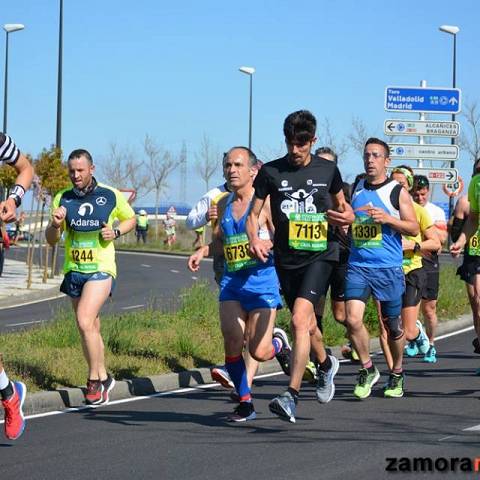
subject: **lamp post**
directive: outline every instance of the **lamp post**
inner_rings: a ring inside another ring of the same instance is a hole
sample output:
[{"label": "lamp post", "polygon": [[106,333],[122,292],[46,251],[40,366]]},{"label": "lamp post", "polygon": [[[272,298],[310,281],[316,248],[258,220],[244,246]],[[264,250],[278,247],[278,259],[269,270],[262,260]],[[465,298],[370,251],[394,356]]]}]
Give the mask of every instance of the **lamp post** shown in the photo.
[{"label": "lamp post", "polygon": [[[445,33],[449,34],[453,36],[453,55],[452,68],[453,72],[452,83],[452,87],[456,89],[456,36],[460,30],[458,26],[445,25],[439,26],[439,30]],[[449,199],[449,218],[451,218],[453,210],[453,199],[452,195]],[[450,164],[450,168],[455,168],[455,162],[451,160]],[[455,114],[452,114],[451,118],[454,123],[456,117]],[[455,139],[453,136],[451,139],[451,144],[454,145],[455,143]]]},{"label": "lamp post", "polygon": [[8,87],[8,52],[9,38],[9,34],[23,29],[25,28],[23,24],[5,24],[3,27],[6,33],[5,68],[4,91],[4,101],[3,124],[3,132],[6,133],[7,129],[7,109]]},{"label": "lamp post", "polygon": [[248,146],[251,151],[252,145],[252,100],[253,74],[255,73],[255,69],[256,68],[243,66],[239,68],[240,73],[241,72],[247,74],[250,78],[249,112],[249,139]]},{"label": "lamp post", "polygon": [[57,106],[56,129],[56,148],[61,150],[61,134],[62,112],[62,74],[63,40],[63,0],[60,0],[59,11],[59,39],[58,62],[58,69],[57,92]]}]

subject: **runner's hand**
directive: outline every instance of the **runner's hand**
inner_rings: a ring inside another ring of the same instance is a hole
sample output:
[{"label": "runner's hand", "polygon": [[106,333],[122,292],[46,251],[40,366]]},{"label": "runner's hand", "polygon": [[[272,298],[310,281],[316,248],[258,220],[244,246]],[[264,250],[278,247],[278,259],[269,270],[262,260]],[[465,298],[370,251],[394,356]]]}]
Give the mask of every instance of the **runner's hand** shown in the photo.
[{"label": "runner's hand", "polygon": [[268,244],[264,241],[258,238],[251,242],[250,243],[249,250],[252,256],[258,259],[264,263],[268,260],[269,252]]},{"label": "runner's hand", "polygon": [[200,263],[203,258],[203,253],[202,249],[199,249],[198,251],[190,256],[188,260],[188,267],[190,271],[195,272],[199,271],[200,267]]},{"label": "runner's hand", "polygon": [[110,241],[116,240],[115,239],[115,234],[114,230],[110,227],[108,225],[106,222],[103,222],[103,228],[101,229],[101,233],[103,240]]},{"label": "runner's hand", "polygon": [[218,217],[218,210],[217,205],[211,205],[208,210],[206,215],[207,221],[216,220]]},{"label": "runner's hand", "polygon": [[327,220],[330,224],[342,227],[350,225],[354,219],[353,212],[351,211],[339,212],[335,210],[327,210]]},{"label": "runner's hand", "polygon": [[402,236],[402,250],[405,251],[413,251],[415,247],[415,243],[414,241],[405,239]]},{"label": "runner's hand", "polygon": [[16,220],[16,206],[15,202],[13,198],[6,198],[8,199],[0,203],[0,218],[4,223],[12,222]]},{"label": "runner's hand", "polygon": [[389,222],[390,216],[381,208],[378,207],[368,208],[368,213],[376,223],[383,224],[385,224]]},{"label": "runner's hand", "polygon": [[450,252],[453,257],[456,258],[460,255],[465,244],[465,241],[460,239],[459,239],[450,246]]},{"label": "runner's hand", "polygon": [[52,217],[51,222],[52,226],[56,228],[60,228],[64,220],[65,220],[67,211],[65,207],[61,206],[57,208],[52,212]]}]

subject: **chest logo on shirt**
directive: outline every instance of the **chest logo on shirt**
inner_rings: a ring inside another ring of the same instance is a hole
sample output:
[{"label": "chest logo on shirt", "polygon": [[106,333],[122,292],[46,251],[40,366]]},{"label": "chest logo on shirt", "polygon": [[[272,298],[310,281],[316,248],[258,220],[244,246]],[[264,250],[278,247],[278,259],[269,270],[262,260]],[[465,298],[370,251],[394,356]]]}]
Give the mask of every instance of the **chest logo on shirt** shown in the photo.
[{"label": "chest logo on shirt", "polygon": [[284,192],[284,196],[288,198],[282,201],[280,207],[282,212],[289,218],[290,213],[316,213],[317,209],[315,205],[313,196],[318,190],[316,187],[309,192],[303,189],[300,189],[292,193]]},{"label": "chest logo on shirt", "polygon": [[78,210],[78,214],[83,217],[87,215],[90,216],[93,212],[93,205],[87,202],[88,203],[85,203],[81,204]]},{"label": "chest logo on shirt", "polygon": [[96,199],[96,203],[98,206],[102,206],[106,205],[107,201],[107,199],[105,197],[101,196]]}]

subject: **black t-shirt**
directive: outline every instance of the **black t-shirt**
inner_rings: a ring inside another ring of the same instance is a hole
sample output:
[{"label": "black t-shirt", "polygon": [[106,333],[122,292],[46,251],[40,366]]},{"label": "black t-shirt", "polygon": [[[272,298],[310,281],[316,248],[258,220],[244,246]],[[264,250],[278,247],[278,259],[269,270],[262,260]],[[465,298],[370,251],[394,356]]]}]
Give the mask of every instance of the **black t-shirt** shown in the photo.
[{"label": "black t-shirt", "polygon": [[254,182],[255,196],[264,200],[269,194],[273,221],[275,228],[274,245],[275,261],[277,266],[288,269],[300,268],[320,259],[334,261],[338,260],[338,243],[334,241],[331,227],[328,228],[327,249],[323,251],[311,251],[294,249],[289,246],[289,213],[318,213],[325,212],[331,207],[330,194],[336,194],[342,190],[343,183],[340,172],[334,162],[312,155],[310,163],[304,167],[296,167],[290,164],[287,156],[265,164],[260,170]]}]

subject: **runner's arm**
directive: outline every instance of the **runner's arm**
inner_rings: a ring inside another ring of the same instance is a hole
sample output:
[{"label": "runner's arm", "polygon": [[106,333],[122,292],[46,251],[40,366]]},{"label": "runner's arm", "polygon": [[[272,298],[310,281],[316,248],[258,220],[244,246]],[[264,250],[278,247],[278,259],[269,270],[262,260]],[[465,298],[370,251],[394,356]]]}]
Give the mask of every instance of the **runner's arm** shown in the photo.
[{"label": "runner's arm", "polygon": [[468,200],[466,196],[462,196],[456,203],[453,215],[449,224],[450,235],[453,242],[457,241],[462,229],[464,222],[468,215],[469,211],[469,204]]},{"label": "runner's arm", "polygon": [[470,238],[474,235],[478,228],[478,221],[479,213],[474,211],[470,210],[469,214],[460,234],[456,242],[451,245],[450,250],[451,254],[456,258],[460,254],[463,248],[468,242]]},{"label": "runner's arm", "polygon": [[344,226],[352,224],[355,218],[353,210],[346,200],[344,195],[343,190],[341,190],[335,194],[331,194],[332,201],[333,205],[333,209],[327,211],[327,216],[328,222],[334,225],[340,226]]},{"label": "runner's arm", "polygon": [[207,196],[203,196],[192,209],[189,213],[186,220],[186,229],[193,230],[202,227],[208,223],[207,215],[210,205],[210,198]]},{"label": "runner's arm", "polygon": [[252,207],[246,221],[246,232],[249,239],[250,248],[250,253],[261,261],[266,262],[269,254],[269,250],[264,242],[258,237],[259,225],[259,217],[266,200],[253,196]]}]

